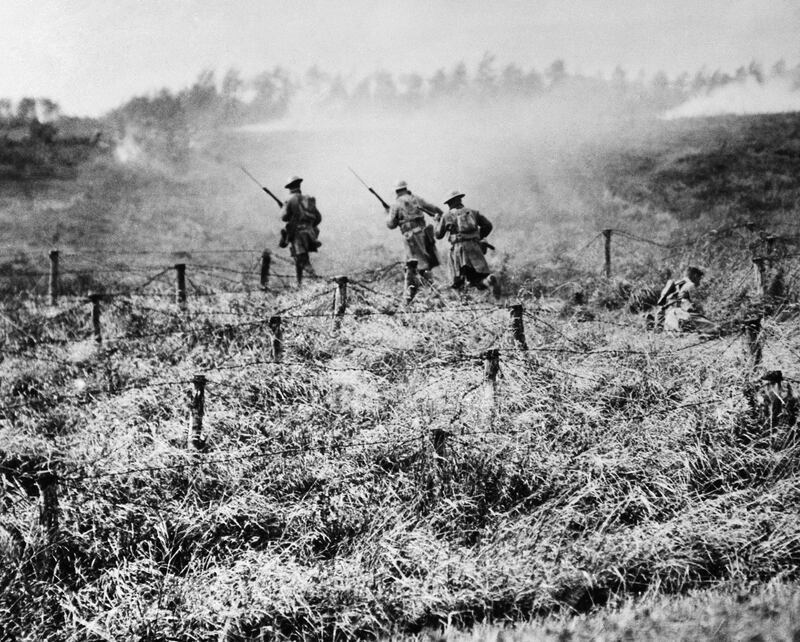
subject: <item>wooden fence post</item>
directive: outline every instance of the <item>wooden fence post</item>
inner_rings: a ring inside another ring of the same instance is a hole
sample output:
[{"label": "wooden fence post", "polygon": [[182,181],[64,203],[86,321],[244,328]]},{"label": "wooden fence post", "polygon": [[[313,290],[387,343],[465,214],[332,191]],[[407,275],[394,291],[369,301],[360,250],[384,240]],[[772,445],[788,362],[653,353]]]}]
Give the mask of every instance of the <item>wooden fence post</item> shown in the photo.
[{"label": "wooden fence post", "polygon": [[443,458],[446,453],[446,440],[451,434],[447,431],[440,428],[436,428],[430,431],[430,436],[436,458]]},{"label": "wooden fence post", "polygon": [[271,261],[271,253],[269,249],[265,249],[262,253],[261,262],[260,281],[260,285],[263,290],[267,290],[268,289]]},{"label": "wooden fence post", "polygon": [[496,389],[497,385],[496,381],[500,363],[500,351],[497,349],[489,349],[483,353],[484,363],[484,374],[483,378],[484,384],[484,394],[487,406],[493,411],[496,405]]},{"label": "wooden fence post", "polygon": [[50,268],[48,286],[48,292],[51,305],[56,305],[59,294],[59,250],[54,249],[49,252]]},{"label": "wooden fence post", "polygon": [[775,258],[776,242],[779,238],[773,234],[769,234],[764,238],[766,254],[767,261],[768,267],[772,267],[772,263]]},{"label": "wooden fence post", "polygon": [[186,280],[186,264],[182,263],[173,265],[176,272],[176,303],[181,311],[185,311],[187,307]]},{"label": "wooden fence post", "polygon": [[100,344],[102,343],[101,319],[101,310],[100,303],[102,296],[100,293],[90,292],[87,297],[91,303],[92,307],[91,313],[93,333],[95,343]]},{"label": "wooden fence post", "polygon": [[272,349],[272,356],[274,361],[278,362],[282,361],[283,351],[282,320],[281,316],[271,316],[268,323],[269,328],[272,334],[272,339],[271,343]]},{"label": "wooden fence post", "polygon": [[193,390],[190,405],[190,417],[189,446],[201,451],[205,444],[205,438],[202,436],[205,401],[205,392],[206,378],[203,374],[198,374],[193,377]]},{"label": "wooden fence post", "polygon": [[528,348],[525,336],[523,316],[524,309],[522,304],[515,304],[510,306],[510,310],[511,328],[514,339],[522,351],[526,351]]},{"label": "wooden fence post", "polygon": [[405,303],[410,303],[414,298],[418,289],[417,273],[418,261],[415,259],[411,259],[406,262],[405,271]]},{"label": "wooden fence post", "polygon": [[[45,535],[48,544],[52,545],[57,541],[59,532],[59,521],[60,513],[58,497],[58,482],[57,475],[52,471],[48,470],[39,473],[37,477],[37,485],[40,493],[39,524],[42,531]],[[52,556],[48,555],[51,560]]]},{"label": "wooden fence post", "polygon": [[763,347],[762,318],[758,317],[752,317],[744,321],[745,337],[747,350],[746,355],[751,369],[757,368],[762,361]]},{"label": "wooden fence post", "polygon": [[611,278],[611,245],[612,229],[604,229],[602,231],[604,238],[604,269],[606,278]]},{"label": "wooden fence post", "polygon": [[334,320],[333,326],[335,330],[340,328],[342,319],[346,312],[347,306],[347,292],[348,276],[339,276],[334,279],[337,285],[337,289],[334,298],[335,303]]},{"label": "wooden fence post", "polygon": [[760,256],[753,258],[755,286],[757,295],[762,299],[765,297],[766,289],[766,271],[765,258]]}]

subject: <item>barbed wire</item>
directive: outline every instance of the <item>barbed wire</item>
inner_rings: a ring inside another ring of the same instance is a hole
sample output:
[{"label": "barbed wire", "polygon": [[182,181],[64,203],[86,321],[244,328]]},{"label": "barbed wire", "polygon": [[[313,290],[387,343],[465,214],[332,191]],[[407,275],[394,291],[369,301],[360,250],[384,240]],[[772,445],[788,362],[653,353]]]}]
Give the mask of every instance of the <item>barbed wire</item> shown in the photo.
[{"label": "barbed wire", "polygon": [[[304,367],[312,370],[333,371],[353,371],[374,374],[375,366],[371,368],[359,366],[336,366],[313,361],[290,361],[270,359],[263,359],[243,363],[224,365],[204,369],[203,374],[207,376],[215,372],[245,369],[257,366],[272,365],[282,367]],[[485,357],[486,350],[476,353],[462,353],[450,352],[445,359],[439,358],[433,363],[391,364],[390,371],[395,372],[449,367],[466,362],[475,362]],[[154,388],[187,383],[190,381],[182,379],[173,381],[150,383],[141,382],[124,386],[116,386],[111,390],[96,390],[84,391],[79,395],[68,396],[55,399],[53,403],[66,400],[89,397],[100,394],[116,393],[132,389]],[[623,354],[649,355],[649,352],[617,349],[586,351],[577,351],[554,347],[539,347],[539,351],[585,355],[610,354],[616,355]],[[593,381],[597,383],[606,383],[602,379],[568,371],[550,365],[536,362],[532,367],[560,373],[564,375]],[[32,405],[47,404],[44,400],[39,398],[0,406],[0,412],[11,410]],[[250,322],[220,326],[221,331],[232,328],[250,327],[267,324],[268,319]],[[525,355],[517,350],[497,348],[498,352],[504,352],[514,360],[527,362]],[[676,349],[677,351],[705,343],[705,341]],[[181,333],[187,330],[177,330],[166,334]],[[532,347],[529,351],[537,351],[537,347]],[[148,335],[140,335],[135,338],[142,338]],[[726,351],[733,344],[732,340]]]},{"label": "barbed wire", "polygon": [[[161,471],[245,461],[252,461],[280,456],[305,454],[313,452],[334,452],[371,446],[384,446],[391,445],[397,448],[405,445],[419,442],[423,434],[399,441],[384,439],[353,441],[345,443],[295,446],[267,451],[262,450],[251,453],[241,450],[218,457],[198,456],[193,452],[186,461],[154,466],[142,466],[116,471],[110,471],[66,476],[60,478],[73,482],[79,482],[83,480],[125,476],[142,473],[156,473]],[[653,416],[661,415],[680,410],[696,408],[706,405],[725,402],[736,397],[722,398],[715,396],[691,402],[674,404],[666,408],[652,409],[631,415],[625,415],[624,419],[629,422],[638,421]],[[485,430],[474,430],[457,433],[448,433],[448,437],[459,438],[492,434],[510,436],[530,432],[530,428],[501,431],[492,427]],[[470,387],[461,395],[456,412],[450,423],[451,427],[463,412],[461,404],[468,395],[482,386],[481,382]],[[568,424],[576,427],[583,424]]]},{"label": "barbed wire", "polygon": [[612,229],[611,232],[629,239],[666,249],[675,249],[686,246],[686,244],[666,244],[641,237],[623,230],[617,229]]},{"label": "barbed wire", "polygon": [[[194,254],[236,254],[245,253],[247,254],[264,252],[264,248],[198,248],[183,250],[135,250],[117,249],[113,248],[109,250],[105,249],[91,250],[69,250],[59,255],[67,257],[86,255],[123,256],[188,256]],[[38,250],[42,253],[50,250]]]},{"label": "barbed wire", "polygon": [[158,466],[147,466],[93,474],[75,475],[65,478],[71,481],[80,481],[88,479],[123,476],[140,473],[149,473],[214,464],[223,464],[245,460],[250,461],[288,455],[294,455],[315,452],[325,452],[358,448],[376,445],[392,445],[399,447],[420,441],[418,436],[397,442],[391,442],[386,439],[357,441],[340,444],[323,444],[316,446],[296,446],[248,454],[240,452],[219,457],[193,457],[188,461]]}]

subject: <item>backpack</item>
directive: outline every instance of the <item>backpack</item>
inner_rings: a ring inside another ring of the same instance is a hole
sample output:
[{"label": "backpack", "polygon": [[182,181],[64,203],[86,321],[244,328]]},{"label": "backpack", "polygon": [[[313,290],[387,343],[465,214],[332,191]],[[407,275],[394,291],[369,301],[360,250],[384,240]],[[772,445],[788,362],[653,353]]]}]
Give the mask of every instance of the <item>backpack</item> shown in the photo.
[{"label": "backpack", "polygon": [[316,206],[316,201],[315,197],[304,194],[301,194],[298,202],[300,213],[298,223],[301,224],[305,224],[313,226],[317,224],[317,219],[316,215],[317,211]]},{"label": "backpack", "polygon": [[416,198],[410,193],[399,198],[400,210],[399,223],[402,225],[412,223],[419,220],[424,220],[424,215]]},{"label": "backpack", "polygon": [[455,212],[456,234],[465,235],[477,234],[478,232],[477,218],[472,210],[464,208]]}]

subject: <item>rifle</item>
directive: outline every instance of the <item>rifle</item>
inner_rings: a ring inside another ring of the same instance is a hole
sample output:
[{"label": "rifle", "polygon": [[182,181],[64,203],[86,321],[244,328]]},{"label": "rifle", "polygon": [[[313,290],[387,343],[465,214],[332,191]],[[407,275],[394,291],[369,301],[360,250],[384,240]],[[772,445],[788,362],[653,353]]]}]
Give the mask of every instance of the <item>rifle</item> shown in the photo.
[{"label": "rifle", "polygon": [[348,168],[351,172],[368,190],[370,192],[378,199],[387,212],[390,208],[390,207],[375,190],[371,187],[350,167]]},{"label": "rifle", "polygon": [[283,202],[277,197],[266,187],[260,184],[260,182],[242,166],[239,166],[242,171],[255,183],[269,196],[276,202],[279,207],[283,207]]},{"label": "rifle", "polygon": [[[279,247],[284,248],[288,246],[292,241],[294,237],[294,225],[290,220],[280,232]],[[279,199],[265,186],[261,185],[259,181],[242,166],[239,166],[242,171],[268,195],[277,203],[279,207],[283,208],[284,203]]]}]

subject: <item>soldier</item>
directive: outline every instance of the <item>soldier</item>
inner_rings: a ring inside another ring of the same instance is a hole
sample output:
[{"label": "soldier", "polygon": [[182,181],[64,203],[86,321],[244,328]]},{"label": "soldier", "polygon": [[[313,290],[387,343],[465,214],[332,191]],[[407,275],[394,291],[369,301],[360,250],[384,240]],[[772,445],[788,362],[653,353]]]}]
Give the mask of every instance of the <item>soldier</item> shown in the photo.
[{"label": "soldier", "polygon": [[797,420],[798,408],[798,401],[793,392],[791,385],[783,379],[782,370],[766,371],[761,378],[761,384],[755,396],[754,405],[764,425],[770,429],[782,424],[788,426],[793,426]]},{"label": "soldier", "polygon": [[302,281],[303,270],[308,271],[311,276],[316,276],[310,263],[309,252],[316,252],[321,244],[318,240],[319,232],[318,226],[321,221],[321,216],[316,206],[315,198],[301,193],[300,185],[303,179],[297,176],[292,176],[285,186],[290,192],[290,196],[283,204],[281,220],[286,223],[285,230],[281,233],[281,247],[288,245],[295,262],[296,275],[298,286]]},{"label": "soldier", "polygon": [[[438,217],[443,213],[439,207],[429,203],[409,190],[406,181],[400,179],[395,186],[396,200],[388,209],[387,226],[391,230],[399,227],[404,239],[405,262],[416,261],[417,275],[428,283],[431,279],[430,270],[439,265],[439,261],[433,236],[433,227],[425,222],[425,214]],[[406,277],[406,290],[405,295],[407,304],[413,299],[419,284],[418,279],[407,266]]]},{"label": "soldier", "polygon": [[656,304],[656,309],[648,315],[648,323],[654,322],[655,328],[681,332],[686,331],[696,331],[704,335],[719,335],[719,327],[703,315],[701,307],[692,300],[704,274],[699,268],[691,266],[686,269],[683,278],[676,281],[669,280],[663,289]]},{"label": "soldier", "polygon": [[451,245],[449,256],[449,262],[453,289],[461,289],[466,282],[480,290],[485,290],[488,283],[495,298],[500,298],[500,287],[496,277],[490,273],[484,254],[489,244],[482,240],[492,231],[492,223],[477,211],[464,207],[462,201],[464,194],[456,189],[446,195],[444,202],[450,210],[436,220],[435,237],[440,240],[448,232]]}]

